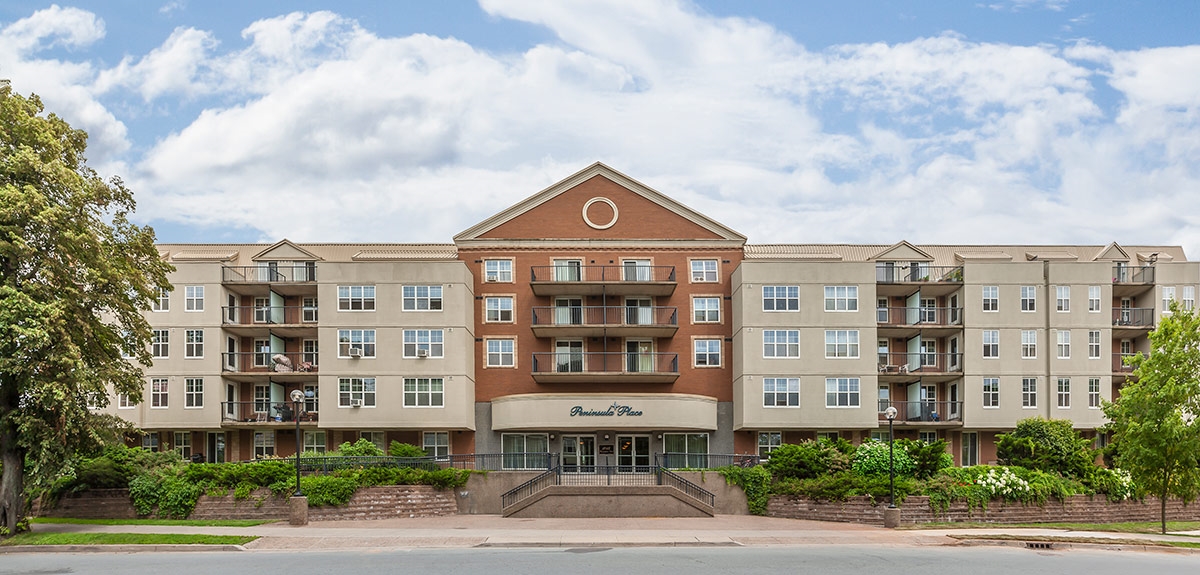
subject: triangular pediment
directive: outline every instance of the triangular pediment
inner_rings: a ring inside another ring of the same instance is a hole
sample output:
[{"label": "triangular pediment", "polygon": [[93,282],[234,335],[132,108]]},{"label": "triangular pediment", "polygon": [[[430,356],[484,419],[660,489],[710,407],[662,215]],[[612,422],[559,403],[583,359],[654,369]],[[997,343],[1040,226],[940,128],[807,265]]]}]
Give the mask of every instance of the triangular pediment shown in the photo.
[{"label": "triangular pediment", "polygon": [[906,262],[919,261],[934,261],[932,256],[906,241],[903,240],[885,249],[871,257],[869,261],[902,261]]},{"label": "triangular pediment", "polygon": [[250,259],[253,261],[318,261],[323,259],[301,248],[287,239],[283,239],[255,255]]},{"label": "triangular pediment", "polygon": [[1093,261],[1118,261],[1127,262],[1131,259],[1126,251],[1120,246],[1116,242],[1112,242],[1098,253],[1093,259]]},{"label": "triangular pediment", "polygon": [[537,241],[589,242],[600,241],[697,241],[738,246],[744,245],[745,237],[729,228],[601,163],[597,163],[506,209],[454,237],[458,245]]}]

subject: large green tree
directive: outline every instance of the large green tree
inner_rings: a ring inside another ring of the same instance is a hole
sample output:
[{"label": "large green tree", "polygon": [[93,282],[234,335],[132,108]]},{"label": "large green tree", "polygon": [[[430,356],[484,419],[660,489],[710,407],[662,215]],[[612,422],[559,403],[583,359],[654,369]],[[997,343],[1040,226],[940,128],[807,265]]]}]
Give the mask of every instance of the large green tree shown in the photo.
[{"label": "large green tree", "polygon": [[13,533],[23,514],[23,494],[27,480],[36,481],[53,475],[68,457],[112,437],[121,424],[117,418],[95,414],[88,406],[107,406],[109,386],[140,401],[142,385],[141,368],[121,356],[130,355],[148,366],[150,327],[141,314],[160,287],[169,288],[166,276],[171,267],[158,256],[152,229],[131,224],[127,217],[135,207],[132,195],[117,178],[106,181],[85,164],[86,135],[53,114],[46,115],[39,97],[15,94],[7,81],[0,80],[0,464],[0,524]]},{"label": "large green tree", "polygon": [[1116,465],[1130,472],[1137,486],[1161,499],[1161,530],[1166,533],[1166,501],[1171,495],[1189,503],[1200,494],[1200,406],[1200,319],[1193,310],[1185,310],[1173,301],[1170,314],[1165,314],[1150,336],[1151,350],[1148,356],[1139,352],[1131,361],[1136,379],[1123,388],[1116,402],[1103,405],[1118,447]]}]

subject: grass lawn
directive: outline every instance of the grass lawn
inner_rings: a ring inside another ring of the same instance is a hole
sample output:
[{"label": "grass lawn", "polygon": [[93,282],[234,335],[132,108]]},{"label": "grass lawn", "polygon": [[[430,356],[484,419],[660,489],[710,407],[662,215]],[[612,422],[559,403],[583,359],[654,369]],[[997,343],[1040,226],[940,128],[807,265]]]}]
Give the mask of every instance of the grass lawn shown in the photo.
[{"label": "grass lawn", "polygon": [[22,533],[1,541],[0,546],[29,545],[160,545],[169,544],[173,545],[208,544],[240,545],[255,540],[255,536],[161,534],[100,533]]},{"label": "grass lawn", "polygon": [[[950,528],[1035,528],[1064,529],[1078,531],[1161,534],[1161,522],[1157,521],[1150,522],[1094,523],[1026,523],[1006,524],[973,522],[951,523],[935,523],[919,524],[917,528],[943,529]],[[1167,521],[1167,533],[1200,530],[1200,522],[1190,521]]]},{"label": "grass lawn", "polygon": [[32,518],[30,523],[58,524],[122,525],[152,525],[175,526],[211,526],[234,527],[246,527],[275,522],[279,520],[183,520],[161,519],[86,519],[64,518]]}]

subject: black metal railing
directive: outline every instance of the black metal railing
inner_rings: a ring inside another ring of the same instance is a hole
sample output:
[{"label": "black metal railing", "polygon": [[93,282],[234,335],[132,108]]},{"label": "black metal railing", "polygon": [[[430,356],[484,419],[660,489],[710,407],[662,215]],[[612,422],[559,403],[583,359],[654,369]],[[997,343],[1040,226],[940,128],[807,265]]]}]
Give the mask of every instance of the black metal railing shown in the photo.
[{"label": "black metal railing", "polygon": [[1154,308],[1116,308],[1112,310],[1112,316],[1113,326],[1124,327],[1154,327]]},{"label": "black metal railing", "polygon": [[[295,411],[292,402],[272,402],[268,400],[251,401],[221,402],[221,417],[224,422],[259,423],[296,422]],[[306,409],[315,405],[315,399],[306,399],[307,405],[303,406],[299,415],[300,422],[318,422],[319,415],[317,411],[307,411]]]},{"label": "black metal railing", "polygon": [[287,306],[253,305],[251,306],[222,306],[222,320],[224,325],[253,325],[294,324],[313,323],[317,322],[317,308],[308,306]]},{"label": "black metal railing", "polygon": [[608,327],[631,326],[669,326],[674,327],[678,325],[677,308],[672,306],[648,306],[644,307],[626,306],[538,306],[532,308],[532,325],[564,327],[577,326],[603,326]]},{"label": "black metal railing", "polygon": [[761,460],[759,454],[704,454],[667,452],[655,454],[655,465],[671,469],[715,469],[732,466],[743,467],[753,467],[760,464]]},{"label": "black metal railing", "polygon": [[961,421],[963,414],[963,402],[959,401],[952,402],[948,401],[899,401],[879,400],[879,418],[882,422],[887,420],[883,412],[890,406],[897,408],[896,422],[922,422],[929,423],[938,422]]},{"label": "black metal railing", "polygon": [[222,353],[222,370],[230,372],[257,373],[287,373],[300,372],[305,373],[318,371],[317,358],[317,353],[293,352],[287,352],[273,353],[268,350],[258,352],[246,352]]},{"label": "black metal railing", "polygon": [[540,452],[520,453],[452,454],[437,460],[448,467],[486,471],[549,469],[557,465],[558,453]]},{"label": "black metal railing", "polygon": [[877,311],[877,322],[881,327],[890,326],[914,326],[918,325],[939,326],[961,325],[963,320],[963,307],[889,307],[885,308],[879,307]]},{"label": "black metal railing", "polygon": [[676,281],[675,266],[614,265],[558,265],[554,266],[531,266],[531,282],[547,283],[588,282],[646,283],[667,283]]},{"label": "black metal railing", "polygon": [[558,469],[550,469],[508,491],[501,496],[501,503],[502,509],[510,507],[554,485],[558,485],[559,473]]},{"label": "black metal railing", "polygon": [[915,263],[902,265],[876,263],[877,283],[902,283],[925,282],[963,282],[963,266],[934,266]]},{"label": "black metal railing", "polygon": [[645,353],[625,352],[534,352],[533,356],[532,373],[536,374],[605,373],[656,373],[679,374],[678,354],[650,352]]},{"label": "black metal railing", "polygon": [[316,282],[316,270],[315,263],[311,262],[306,264],[281,266],[273,264],[265,264],[253,266],[222,266],[222,281],[226,283],[289,283]]},{"label": "black metal railing", "polygon": [[390,457],[350,456],[336,456],[302,455],[300,459],[300,471],[307,473],[322,473],[327,474],[340,469],[374,467],[413,468],[434,471],[444,467],[443,461],[433,457],[413,458]]},{"label": "black metal railing", "polygon": [[635,486],[660,485],[672,487],[687,496],[711,508],[715,506],[715,495],[696,484],[658,465],[619,464],[587,466],[592,471],[585,473],[564,473],[561,467],[548,470],[512,489],[501,496],[502,509],[515,505],[551,487],[560,485],[601,487],[616,486]]},{"label": "black metal railing", "polygon": [[1116,373],[1124,372],[1128,373],[1134,371],[1134,366],[1127,364],[1128,358],[1136,357],[1137,353],[1118,353],[1113,355],[1113,372]]},{"label": "black metal railing", "polygon": [[1155,282],[1155,266],[1113,266],[1113,283],[1122,284],[1128,283],[1133,284],[1151,284]]},{"label": "black metal railing", "polygon": [[659,484],[672,487],[680,491],[688,497],[697,501],[710,508],[715,507],[715,495],[696,484],[680,476],[665,468],[658,467],[657,472]]},{"label": "black metal railing", "polygon": [[888,352],[890,353],[878,353],[879,373],[884,375],[895,374],[920,373],[954,373],[963,371],[963,353],[913,352]]}]

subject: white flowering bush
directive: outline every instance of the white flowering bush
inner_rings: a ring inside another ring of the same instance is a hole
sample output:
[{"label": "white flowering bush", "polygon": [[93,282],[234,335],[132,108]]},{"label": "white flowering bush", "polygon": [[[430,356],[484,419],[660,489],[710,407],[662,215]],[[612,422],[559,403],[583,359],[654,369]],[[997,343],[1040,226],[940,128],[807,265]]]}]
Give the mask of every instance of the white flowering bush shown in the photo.
[{"label": "white flowering bush", "polygon": [[1016,475],[1013,471],[1006,467],[990,467],[974,481],[980,487],[993,498],[1002,498],[1008,500],[1027,500],[1032,496],[1032,490],[1030,484]]}]

